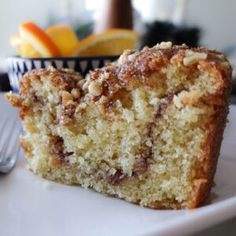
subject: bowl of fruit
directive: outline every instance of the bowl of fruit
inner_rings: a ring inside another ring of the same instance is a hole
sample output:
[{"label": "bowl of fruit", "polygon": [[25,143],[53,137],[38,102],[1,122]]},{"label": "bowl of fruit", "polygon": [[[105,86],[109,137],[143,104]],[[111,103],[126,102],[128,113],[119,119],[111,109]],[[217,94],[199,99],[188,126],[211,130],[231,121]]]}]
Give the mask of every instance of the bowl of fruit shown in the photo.
[{"label": "bowl of fruit", "polygon": [[91,70],[102,67],[106,64],[116,60],[121,53],[126,49],[134,48],[138,40],[138,35],[135,31],[122,29],[112,29],[99,34],[92,34],[80,40],[70,26],[66,25],[57,25],[51,26],[45,30],[41,28],[33,22],[24,22],[19,27],[19,33],[11,37],[11,45],[17,50],[17,56],[7,57],[8,75],[13,92],[19,92],[19,82],[22,76],[30,70],[44,68],[51,66],[55,68],[68,68],[80,72],[84,76]]}]

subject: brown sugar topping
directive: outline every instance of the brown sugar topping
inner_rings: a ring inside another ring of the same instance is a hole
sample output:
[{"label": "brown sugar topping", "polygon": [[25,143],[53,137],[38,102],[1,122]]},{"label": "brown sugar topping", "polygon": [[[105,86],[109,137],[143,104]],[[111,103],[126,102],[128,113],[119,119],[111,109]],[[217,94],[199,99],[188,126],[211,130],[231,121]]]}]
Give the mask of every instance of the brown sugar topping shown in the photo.
[{"label": "brown sugar topping", "polygon": [[[155,84],[155,80],[161,79],[160,68],[164,68],[170,63],[174,62],[183,64],[184,59],[188,67],[189,59],[184,58],[191,54],[197,53],[198,57],[200,54],[203,61],[210,66],[214,66],[225,75],[229,74],[231,69],[224,55],[214,51],[210,51],[203,48],[190,48],[185,45],[172,47],[160,45],[152,48],[145,48],[140,52],[138,53],[134,50],[130,50],[124,53],[117,62],[112,63],[104,68],[96,69],[89,75],[89,79],[82,79],[79,73],[69,69],[55,69],[52,67],[48,67],[47,69],[33,70],[27,73],[21,81],[21,91],[22,95],[27,94],[27,92],[31,87],[30,77],[40,80],[42,76],[50,76],[53,84],[60,90],[70,92],[73,90],[74,97],[78,95],[79,99],[75,101],[78,103],[83,102],[83,98],[89,93],[93,98],[89,101],[96,102],[105,96],[107,98],[106,105],[108,111],[110,107],[114,107],[113,103],[117,95],[119,90],[125,90],[129,91],[140,86],[144,86],[151,90]],[[158,71],[159,76],[154,78],[150,76]],[[88,83],[87,89],[83,89],[83,84],[85,84]],[[207,54],[206,58],[202,56],[203,54]],[[75,93],[75,89],[80,92]]]},{"label": "brown sugar topping", "polygon": [[[189,66],[191,71],[191,62],[200,60],[204,61],[209,64],[217,66],[219,70],[223,70],[226,75],[231,69],[228,64],[225,63],[226,59],[223,54],[214,51],[210,51],[204,48],[197,48],[193,49],[186,46],[185,44],[181,46],[165,47],[161,47],[145,48],[138,54],[134,51],[129,51],[128,53],[124,53],[120,58],[118,62],[112,63],[105,68],[97,69],[92,73],[90,75],[92,80],[96,80],[101,81],[102,91],[99,97],[104,96],[108,97],[110,101],[114,95],[119,89],[123,89],[130,90],[139,86],[145,86],[148,88],[152,88],[153,81],[151,81],[151,75],[157,72],[160,74],[160,69],[165,68],[168,64],[173,62],[178,63],[184,64],[185,61],[187,66]],[[154,79],[161,79],[161,76],[160,76]],[[94,100],[95,102],[98,98]]]}]

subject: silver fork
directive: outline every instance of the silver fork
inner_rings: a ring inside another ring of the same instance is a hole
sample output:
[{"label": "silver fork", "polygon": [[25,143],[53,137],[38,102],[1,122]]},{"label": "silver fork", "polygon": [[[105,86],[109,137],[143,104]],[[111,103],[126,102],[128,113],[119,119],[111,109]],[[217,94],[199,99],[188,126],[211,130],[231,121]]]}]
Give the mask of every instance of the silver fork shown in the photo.
[{"label": "silver fork", "polygon": [[19,135],[21,131],[21,128],[19,122],[15,119],[14,119],[7,117],[0,117],[0,173],[4,173],[5,174],[11,171],[15,165],[20,152],[19,139]]}]

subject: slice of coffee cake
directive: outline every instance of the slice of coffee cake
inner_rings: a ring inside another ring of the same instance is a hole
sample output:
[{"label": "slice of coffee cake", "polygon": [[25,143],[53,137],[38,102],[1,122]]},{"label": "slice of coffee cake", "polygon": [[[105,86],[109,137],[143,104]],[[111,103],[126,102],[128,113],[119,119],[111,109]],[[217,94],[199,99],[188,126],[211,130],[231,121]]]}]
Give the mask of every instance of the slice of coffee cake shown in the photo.
[{"label": "slice of coffee cake", "polygon": [[231,77],[231,68],[225,57],[220,53],[202,48],[189,48],[185,46],[173,46],[169,43],[162,43],[152,48],[145,48],[141,51],[125,51],[116,62],[101,69],[96,69],[84,78],[74,71],[63,69],[58,70],[51,68],[31,71],[21,79],[21,95],[7,94],[7,99],[20,110],[20,117],[24,126],[25,134],[21,141],[22,146],[32,171],[46,178],[68,184],[79,184],[85,187],[90,187],[99,192],[121,198],[134,203],[154,208],[195,208],[202,204],[207,197],[212,185],[228,111],[228,99]]}]

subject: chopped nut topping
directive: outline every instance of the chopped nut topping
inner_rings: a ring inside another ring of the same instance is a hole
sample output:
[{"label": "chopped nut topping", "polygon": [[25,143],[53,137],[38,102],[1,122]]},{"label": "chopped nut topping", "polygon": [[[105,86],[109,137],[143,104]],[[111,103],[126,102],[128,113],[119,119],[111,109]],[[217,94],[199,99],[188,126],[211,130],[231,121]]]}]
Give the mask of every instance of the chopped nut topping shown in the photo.
[{"label": "chopped nut topping", "polygon": [[198,60],[203,60],[207,58],[207,54],[206,53],[202,53],[190,51],[187,51],[185,58],[183,59],[183,63],[186,67],[187,66],[191,64]]},{"label": "chopped nut topping", "polygon": [[96,81],[92,81],[88,87],[89,93],[90,93],[94,96],[98,96],[102,94],[102,88]]},{"label": "chopped nut topping", "polygon": [[86,91],[87,90],[89,85],[91,82],[91,75],[89,74],[87,74],[85,78],[81,84],[82,86],[82,90]]},{"label": "chopped nut topping", "polygon": [[52,66],[50,64],[47,69],[49,72],[55,72],[56,70],[57,69]]},{"label": "chopped nut topping", "polygon": [[126,61],[131,60],[136,56],[132,55],[134,56],[131,55],[136,51],[130,49],[126,49],[123,53],[119,58],[117,64],[118,62],[118,65],[124,64]]},{"label": "chopped nut topping", "polygon": [[104,72],[102,76],[103,80],[105,80],[109,78],[110,74],[108,72]]},{"label": "chopped nut topping", "polygon": [[22,102],[20,96],[17,94],[12,93],[12,91],[8,92],[6,95],[5,93],[5,98],[10,102],[12,106],[16,107],[20,107],[22,104]]},{"label": "chopped nut topping", "polygon": [[85,82],[85,79],[82,79],[77,82],[77,87],[78,87],[82,88]]},{"label": "chopped nut topping", "polygon": [[73,100],[73,99],[72,95],[68,92],[66,91],[62,91],[62,103],[65,103],[69,101]]},{"label": "chopped nut topping", "polygon": [[161,42],[161,43],[156,45],[157,48],[165,49],[166,48],[171,48],[172,46],[172,42],[168,41],[169,42]]},{"label": "chopped nut topping", "polygon": [[80,96],[80,90],[77,88],[73,88],[71,92],[71,95],[74,97],[72,98],[78,99]]}]

